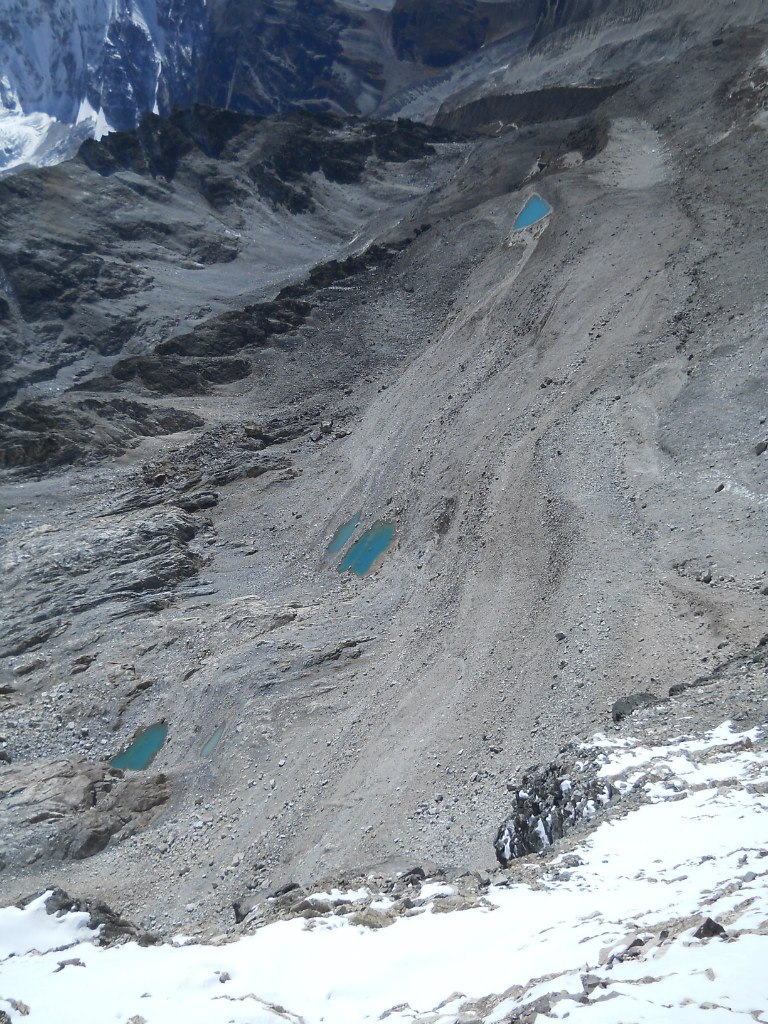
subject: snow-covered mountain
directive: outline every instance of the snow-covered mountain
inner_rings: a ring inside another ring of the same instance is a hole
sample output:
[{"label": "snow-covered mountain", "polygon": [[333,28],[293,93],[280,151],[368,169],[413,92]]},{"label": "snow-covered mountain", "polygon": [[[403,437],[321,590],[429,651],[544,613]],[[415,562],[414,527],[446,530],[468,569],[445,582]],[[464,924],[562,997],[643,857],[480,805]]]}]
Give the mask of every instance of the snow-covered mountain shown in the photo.
[{"label": "snow-covered mountain", "polygon": [[148,111],[163,115],[194,101],[251,114],[282,112],[299,107],[330,109],[342,114],[371,114],[401,91],[431,82],[437,72],[461,62],[490,41],[510,35],[531,38],[538,15],[540,0],[512,0],[479,4],[456,0],[440,0],[438,12],[432,0],[103,0],[0,0],[0,171],[27,162],[39,164],[57,162],[76,150],[85,133],[99,137],[110,130],[131,130]]},{"label": "snow-covered mountain", "polygon": [[0,168],[26,162],[48,163],[61,159],[62,135],[74,146],[82,139],[84,131],[62,133],[60,125],[83,125],[98,137],[111,128],[130,129],[146,111],[165,112],[173,105],[189,101],[195,86],[198,49],[206,36],[208,14],[204,0],[1,0],[0,15]]}]

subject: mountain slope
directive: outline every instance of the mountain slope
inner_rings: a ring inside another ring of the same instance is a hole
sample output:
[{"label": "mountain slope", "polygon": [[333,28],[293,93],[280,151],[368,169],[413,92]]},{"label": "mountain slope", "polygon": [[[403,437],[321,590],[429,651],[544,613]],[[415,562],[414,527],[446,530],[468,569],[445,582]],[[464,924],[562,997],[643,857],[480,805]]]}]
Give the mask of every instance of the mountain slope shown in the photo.
[{"label": "mountain slope", "polygon": [[[623,793],[619,810],[560,852],[520,864],[505,877],[427,875],[419,868],[389,879],[375,874],[314,890],[295,889],[275,896],[267,905],[243,921],[237,941],[222,944],[207,934],[175,938],[173,945],[153,946],[154,937],[104,907],[76,901],[58,889],[0,912],[5,938],[0,953],[8,1013],[22,1002],[35,1022],[54,1021],[69,996],[76,967],[87,969],[88,995],[76,1008],[80,1021],[98,1023],[106,1010],[123,1015],[137,1007],[170,1023],[208,1021],[224,1006],[227,1020],[271,1024],[289,1019],[311,1022],[387,1019],[434,1024],[537,1021],[574,1017],[590,1021],[710,1021],[716,1013],[726,1020],[764,1020],[765,982],[758,967],[765,955],[766,878],[761,819],[766,810],[765,694],[756,700],[749,684],[741,688],[741,718],[758,717],[755,727],[737,730],[729,720],[710,730],[665,735],[658,710],[626,735],[596,738],[581,750],[583,757],[597,756],[602,785]],[[579,787],[580,778],[561,776],[562,788]],[[302,960],[301,985],[294,984],[297,955]]]},{"label": "mountain slope", "polygon": [[[746,5],[743,23],[713,38],[696,37],[644,71],[645,30],[638,36],[633,79],[590,114],[460,140],[418,126],[303,114],[264,122],[198,109],[86,147],[78,161],[3,181],[3,310],[14,388],[3,413],[9,467],[3,479],[5,559],[7,753],[20,806],[48,803],[7,835],[2,890],[11,899],[44,885],[63,858],[69,887],[162,920],[167,930],[202,921],[230,926],[235,910],[292,880],[304,882],[374,864],[396,869],[419,860],[482,869],[495,862],[493,841],[519,767],[554,757],[563,743],[605,727],[616,699],[644,690],[656,697],[757,649],[765,620],[765,71],[768,29]],[[368,575],[343,574],[329,542],[346,525],[357,538],[376,523],[395,526],[395,541]],[[152,724],[168,727],[152,768],[121,778],[108,762]],[[538,79],[527,56],[518,77],[532,88],[571,88],[580,50],[552,50]],[[617,65],[614,23],[589,34],[592,68]],[[535,193],[552,207],[545,220],[518,232],[515,219]],[[61,441],[66,460],[33,444],[43,438]],[[620,44],[631,55],[631,27]]]}]

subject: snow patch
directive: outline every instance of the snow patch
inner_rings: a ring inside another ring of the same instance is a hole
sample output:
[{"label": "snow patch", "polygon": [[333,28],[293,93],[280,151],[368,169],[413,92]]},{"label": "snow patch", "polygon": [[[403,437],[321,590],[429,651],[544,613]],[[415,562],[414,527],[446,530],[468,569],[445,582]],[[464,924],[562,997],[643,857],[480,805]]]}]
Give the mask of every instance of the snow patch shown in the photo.
[{"label": "snow patch", "polygon": [[334,888],[327,892],[321,892],[313,893],[307,896],[307,900],[315,902],[350,903],[359,902],[370,898],[371,894],[367,888],[343,891],[337,888]]},{"label": "snow patch", "polygon": [[91,940],[98,933],[88,928],[90,918],[87,912],[71,912],[60,916],[48,914],[45,906],[52,893],[49,889],[22,909],[13,906],[0,909],[0,961],[13,957],[18,957],[32,952],[45,953],[53,950],[60,951],[85,940]]},{"label": "snow patch", "polygon": [[5,171],[26,164],[34,163],[36,154],[42,149],[50,129],[58,122],[47,114],[37,113],[26,115],[10,111],[0,111],[0,170]]},{"label": "snow patch", "polygon": [[425,902],[437,898],[452,896],[456,894],[456,890],[451,886],[443,883],[435,882],[422,884],[418,898],[418,902]]}]

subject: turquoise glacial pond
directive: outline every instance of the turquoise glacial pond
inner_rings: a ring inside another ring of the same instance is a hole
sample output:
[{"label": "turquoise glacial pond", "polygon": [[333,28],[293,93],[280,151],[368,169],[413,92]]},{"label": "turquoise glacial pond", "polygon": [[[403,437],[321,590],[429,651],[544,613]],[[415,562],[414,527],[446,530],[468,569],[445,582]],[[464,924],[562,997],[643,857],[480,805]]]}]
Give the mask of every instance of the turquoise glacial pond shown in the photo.
[{"label": "turquoise glacial pond", "polygon": [[111,761],[112,767],[123,770],[142,770],[147,768],[162,747],[167,737],[168,727],[165,722],[159,722],[140,730],[135,736],[131,744]]},{"label": "turquoise glacial pond", "polygon": [[376,521],[350,548],[338,566],[338,572],[350,571],[359,576],[364,576],[371,568],[377,559],[390,547],[395,537],[395,524],[390,521]]},{"label": "turquoise glacial pond", "polygon": [[203,746],[201,752],[201,757],[208,757],[212,755],[216,748],[223,734],[225,726],[221,725],[212,733]]},{"label": "turquoise glacial pond", "polygon": [[529,198],[517,217],[513,225],[514,230],[520,230],[540,221],[552,212],[552,207],[538,195],[534,195]]},{"label": "turquoise glacial pond", "polygon": [[334,554],[342,551],[355,532],[360,520],[360,514],[358,513],[345,523],[338,528],[326,549],[328,554]]}]

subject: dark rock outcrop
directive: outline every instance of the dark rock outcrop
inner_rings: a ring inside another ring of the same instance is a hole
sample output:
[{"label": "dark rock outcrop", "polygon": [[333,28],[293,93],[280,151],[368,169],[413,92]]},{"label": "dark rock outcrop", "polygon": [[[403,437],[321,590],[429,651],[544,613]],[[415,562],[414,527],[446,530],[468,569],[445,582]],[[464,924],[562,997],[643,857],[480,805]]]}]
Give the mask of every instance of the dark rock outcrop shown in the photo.
[{"label": "dark rock outcrop", "polygon": [[110,392],[129,387],[132,391],[141,390],[149,394],[189,396],[209,393],[213,386],[241,380],[251,373],[251,365],[246,359],[187,359],[149,355],[128,358],[116,361],[109,374],[91,378],[78,386],[79,390]]},{"label": "dark rock outcrop", "polygon": [[502,866],[506,866],[514,859],[546,849],[563,836],[565,831],[574,824],[590,820],[595,814],[598,807],[607,804],[613,797],[613,787],[596,773],[582,770],[583,775],[571,777],[573,765],[568,768],[563,764],[554,762],[548,765],[534,767],[522,776],[520,787],[512,791],[514,811],[499,828],[494,844],[497,859]]},{"label": "dark rock outcrop", "polygon": [[694,933],[694,937],[700,939],[707,939],[719,936],[726,936],[726,930],[722,925],[711,918],[707,917]]},{"label": "dark rock outcrop", "polygon": [[661,698],[649,692],[640,692],[628,695],[617,700],[612,706],[611,712],[613,721],[617,723],[632,714],[632,712],[639,708],[659,703]]},{"label": "dark rock outcrop", "polygon": [[165,407],[161,408],[122,398],[106,399],[88,398],[80,401],[54,403],[49,401],[29,400],[0,412],[0,466],[7,468],[32,465],[47,469],[72,463],[90,455],[120,455],[138,438],[163,435],[200,427],[204,422],[196,414]]},{"label": "dark rock outcrop", "polygon": [[79,152],[79,158],[91,169],[102,175],[112,174],[121,169],[173,180],[183,158],[196,151],[214,159],[220,158],[226,147],[254,122],[251,117],[228,110],[213,109],[204,105],[198,104],[187,109],[174,111],[167,119],[153,114],[145,114],[135,130],[111,133],[98,142],[91,140],[85,141]]},{"label": "dark rock outcrop", "polygon": [[456,132],[477,131],[491,127],[495,130],[501,125],[515,125],[520,126],[579,118],[592,113],[606,100],[627,84],[625,83],[610,83],[606,85],[583,87],[550,87],[523,93],[489,95],[453,109],[447,105],[441,108],[435,120],[435,125]]}]

